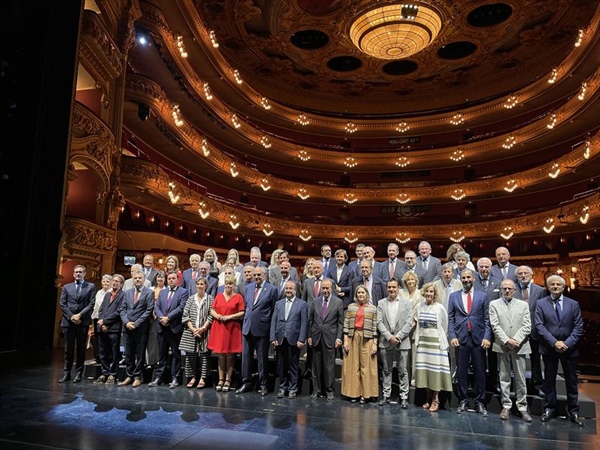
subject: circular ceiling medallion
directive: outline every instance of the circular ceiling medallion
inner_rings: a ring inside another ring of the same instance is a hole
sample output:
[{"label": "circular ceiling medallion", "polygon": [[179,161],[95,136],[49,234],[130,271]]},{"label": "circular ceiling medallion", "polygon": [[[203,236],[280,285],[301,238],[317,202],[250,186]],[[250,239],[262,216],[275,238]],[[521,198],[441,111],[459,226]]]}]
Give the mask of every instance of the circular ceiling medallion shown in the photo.
[{"label": "circular ceiling medallion", "polygon": [[419,52],[431,44],[438,35],[442,27],[442,18],[437,11],[427,6],[408,3],[399,3],[384,6],[369,10],[360,15],[351,25],[349,35],[355,46],[368,55],[381,59],[399,59],[408,57]]},{"label": "circular ceiling medallion", "polygon": [[492,4],[486,4],[472,10],[467,17],[467,22],[472,26],[481,28],[484,27],[489,27],[497,25],[505,21],[511,16],[513,11],[511,6],[505,3],[494,3]]},{"label": "circular ceiling medallion", "polygon": [[361,60],[355,57],[351,56],[339,56],[331,59],[327,62],[327,66],[331,69],[335,71],[342,72],[347,72],[355,70],[359,68],[362,64]]},{"label": "circular ceiling medallion", "polygon": [[306,50],[312,50],[319,49],[328,44],[329,38],[327,34],[323,32],[316,30],[304,30],[296,32],[291,36],[290,40],[293,45],[299,48]]},{"label": "circular ceiling medallion", "polygon": [[409,60],[399,60],[390,62],[384,65],[382,69],[384,73],[395,76],[404,75],[410,74],[418,69],[418,65],[416,62]]},{"label": "circular ceiling medallion", "polygon": [[460,41],[444,45],[438,51],[438,56],[443,59],[450,60],[454,60],[463,58],[468,56],[474,53],[477,49],[477,45],[471,42],[467,41]]}]

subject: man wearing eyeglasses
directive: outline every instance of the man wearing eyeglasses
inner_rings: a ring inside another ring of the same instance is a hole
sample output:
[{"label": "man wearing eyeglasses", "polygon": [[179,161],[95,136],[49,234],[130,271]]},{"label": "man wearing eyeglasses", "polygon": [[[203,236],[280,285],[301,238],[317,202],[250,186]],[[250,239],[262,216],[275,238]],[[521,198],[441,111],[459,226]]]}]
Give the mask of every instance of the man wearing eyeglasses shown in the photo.
[{"label": "man wearing eyeglasses", "polygon": [[524,301],[514,298],[515,290],[515,283],[510,279],[506,279],[501,282],[501,297],[491,302],[489,308],[490,322],[494,336],[492,349],[497,354],[498,362],[501,393],[502,410],[499,417],[503,420],[509,420],[513,403],[510,396],[511,386],[511,366],[514,374],[516,401],[516,405],[524,422],[531,422],[532,418],[528,412],[526,395],[527,391],[525,379],[526,363],[526,355],[531,352],[529,341],[529,337],[531,330],[531,318],[528,304]]}]

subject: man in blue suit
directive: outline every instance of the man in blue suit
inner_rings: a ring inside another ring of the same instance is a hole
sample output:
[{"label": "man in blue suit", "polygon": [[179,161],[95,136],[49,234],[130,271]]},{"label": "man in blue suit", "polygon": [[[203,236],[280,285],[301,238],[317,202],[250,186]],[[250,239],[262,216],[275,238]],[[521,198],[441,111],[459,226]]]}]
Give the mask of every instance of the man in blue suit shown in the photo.
[{"label": "man in blue suit", "polygon": [[550,295],[538,301],[536,309],[536,318],[535,323],[539,339],[539,348],[544,364],[544,378],[543,390],[545,397],[545,410],[541,417],[542,423],[551,420],[557,406],[556,380],[559,361],[563,369],[567,393],[567,414],[572,422],[581,427],[583,423],[579,416],[579,410],[576,365],[579,354],[579,342],[583,332],[583,322],[579,304],[574,300],[562,295],[566,285],[566,280],[556,274],[547,278],[547,285]]},{"label": "man in blue suit", "polygon": [[288,394],[289,398],[296,398],[298,388],[300,351],[306,343],[307,329],[307,303],[296,297],[296,283],[290,280],[286,282],[284,288],[285,298],[276,302],[271,322],[270,337],[271,342],[276,349],[278,365],[279,387],[277,394],[277,398],[284,398]]},{"label": "man in blue suit", "polygon": [[509,262],[510,258],[510,254],[509,250],[505,247],[498,247],[495,252],[497,264],[493,265],[491,269],[491,275],[496,278],[500,280],[506,279],[510,279],[517,284],[517,276],[516,272],[517,266]]},{"label": "man in blue suit", "polygon": [[352,288],[353,274],[350,268],[346,265],[347,257],[346,249],[338,249],[335,253],[335,259],[336,263],[329,266],[329,272],[326,276],[334,281],[336,286],[335,291],[336,296],[341,299],[351,299],[352,295]]},{"label": "man in blue suit", "polygon": [[265,281],[266,275],[266,269],[258,265],[254,270],[254,282],[248,285],[244,295],[246,307],[242,328],[242,341],[243,345],[242,362],[242,386],[235,392],[239,394],[251,391],[252,375],[251,369],[255,351],[256,350],[258,368],[260,392],[261,396],[268,395],[267,380],[268,352],[269,348],[270,327],[273,310],[278,297],[277,288]]},{"label": "man in blue suit", "polygon": [[462,291],[453,292],[449,297],[448,316],[448,323],[450,343],[456,350],[459,406],[457,412],[462,413],[467,411],[469,400],[467,395],[468,385],[468,375],[469,363],[473,364],[475,383],[475,400],[476,411],[484,416],[488,415],[485,406],[486,369],[486,350],[491,346],[491,328],[489,318],[489,305],[486,296],[483,292],[473,290],[473,274],[471,270],[466,269],[461,272]]},{"label": "man in blue suit", "polygon": [[[363,260],[360,264],[361,276],[355,277],[352,282],[352,293],[355,293],[358,286],[363,285],[366,287],[369,292],[370,298],[370,303],[377,307],[379,300],[387,296],[386,292],[387,290],[385,283],[382,279],[375,275],[373,271],[373,260]],[[344,309],[347,309],[349,304],[353,302],[354,298],[346,298],[343,300],[344,304]]]},{"label": "man in blue suit", "polygon": [[[201,262],[201,258],[199,254],[192,254],[189,258],[190,267],[182,272],[182,283],[181,287],[185,288],[192,295],[196,293],[195,289],[196,279],[200,277],[199,263]],[[208,277],[208,271],[206,275],[204,278]]]},{"label": "man in blue suit", "polygon": [[93,284],[85,281],[86,269],[83,265],[75,265],[74,270],[74,282],[65,284],[61,293],[60,306],[63,316],[61,322],[65,343],[65,360],[63,377],[59,380],[59,384],[70,380],[75,350],[77,345],[76,364],[76,373],[73,383],[81,382],[84,368],[87,335],[95,300],[96,289]]},{"label": "man in blue suit", "polygon": [[139,387],[142,383],[142,372],[145,362],[145,355],[148,338],[148,329],[150,321],[150,317],[154,308],[154,291],[144,286],[144,274],[140,272],[136,272],[133,277],[134,288],[126,292],[121,306],[120,313],[121,320],[125,327],[125,346],[126,378],[118,386],[125,386],[130,384],[134,387]]},{"label": "man in blue suit", "polygon": [[168,289],[161,290],[157,301],[155,305],[155,312],[157,319],[157,332],[159,352],[158,368],[156,372],[155,380],[148,384],[149,387],[155,387],[162,384],[162,380],[170,350],[171,350],[171,382],[168,386],[172,389],[176,388],[179,384],[178,379],[180,373],[181,363],[181,353],[179,349],[179,345],[183,329],[181,321],[185,304],[188,298],[188,291],[184,288],[178,286],[177,273],[168,273],[167,280]]}]

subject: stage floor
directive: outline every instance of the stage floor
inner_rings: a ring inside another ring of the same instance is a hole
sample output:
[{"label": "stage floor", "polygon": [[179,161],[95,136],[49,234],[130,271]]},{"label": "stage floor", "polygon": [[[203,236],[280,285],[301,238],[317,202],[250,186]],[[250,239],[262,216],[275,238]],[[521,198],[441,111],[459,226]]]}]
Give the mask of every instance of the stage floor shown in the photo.
[{"label": "stage floor", "polygon": [[[151,389],[145,384],[138,388],[91,384],[90,379],[79,383],[56,383],[62,374],[60,354],[51,364],[15,369],[2,368],[0,383],[0,449],[100,449],[104,450],[165,449],[269,449],[304,448],[333,450],[354,448],[369,449],[485,449],[500,448],[513,450],[526,448],[553,449],[600,449],[596,419],[586,419],[584,427],[580,428],[564,419],[557,418],[547,423],[541,423],[538,415],[530,425],[514,415],[509,421],[501,421],[494,412],[485,419],[474,412],[458,415],[453,409],[430,413],[415,405],[404,411],[396,404],[381,407],[374,403],[362,405],[340,400],[312,399],[305,393],[294,399],[277,399],[273,391],[263,398],[256,392],[238,395],[233,392],[219,393],[212,388],[188,389],[183,385],[173,390],[164,385]],[[600,404],[600,383],[591,382],[579,384],[582,392]]]}]

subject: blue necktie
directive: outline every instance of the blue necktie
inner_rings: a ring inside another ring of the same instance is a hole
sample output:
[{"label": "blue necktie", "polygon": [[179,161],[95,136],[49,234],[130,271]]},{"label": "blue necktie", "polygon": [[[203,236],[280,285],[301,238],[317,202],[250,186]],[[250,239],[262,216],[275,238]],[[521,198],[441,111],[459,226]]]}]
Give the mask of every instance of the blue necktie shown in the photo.
[{"label": "blue necktie", "polygon": [[556,307],[556,313],[558,321],[560,322],[561,318],[561,308],[560,299],[559,299],[555,301]]}]

